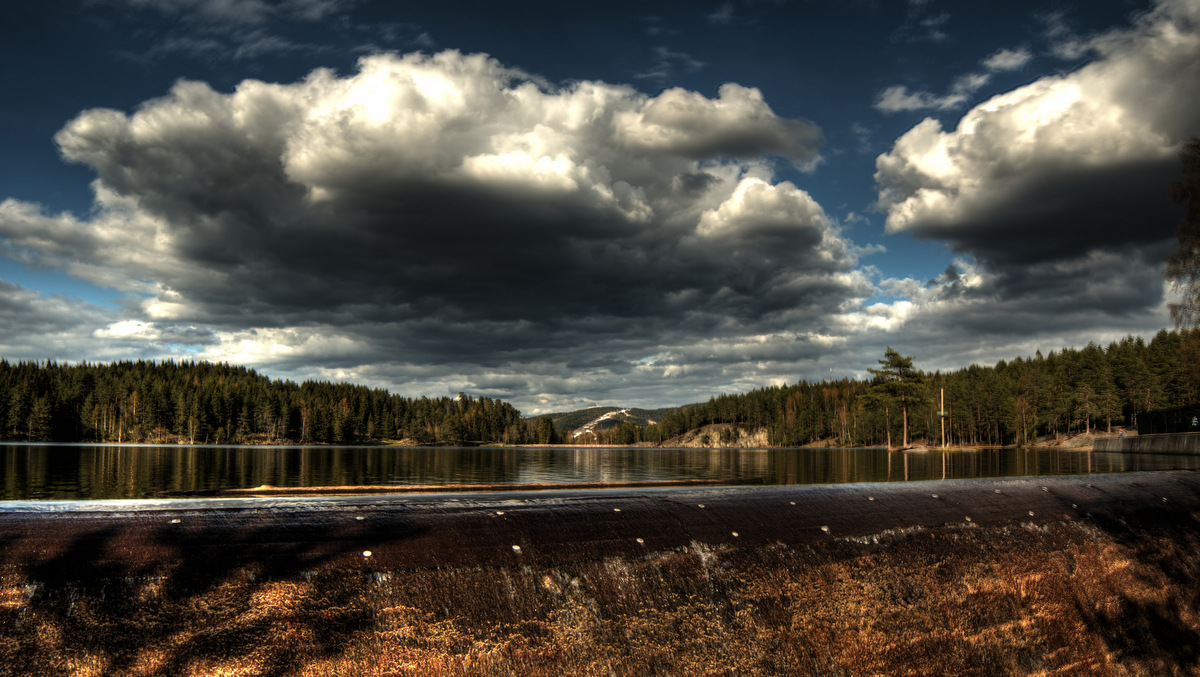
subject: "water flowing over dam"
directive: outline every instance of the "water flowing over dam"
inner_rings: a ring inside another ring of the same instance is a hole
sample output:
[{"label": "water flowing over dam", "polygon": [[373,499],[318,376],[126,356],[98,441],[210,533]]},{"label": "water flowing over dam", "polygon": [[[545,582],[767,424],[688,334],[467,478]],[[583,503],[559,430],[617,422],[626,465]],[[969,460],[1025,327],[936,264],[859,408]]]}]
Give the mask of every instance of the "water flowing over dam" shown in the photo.
[{"label": "water flowing over dam", "polygon": [[650,674],[1188,674],[1200,670],[1200,475],[1188,471],[878,484],[605,490],[187,501],[11,504],[0,516],[0,670],[22,675],[317,674],[393,675]]},{"label": "water flowing over dam", "polygon": [[1200,433],[1168,433],[1164,434],[1152,434],[1123,437],[1112,437],[1097,439],[1094,446],[1095,452],[1119,454],[1176,454],[1190,456],[1200,456]]}]

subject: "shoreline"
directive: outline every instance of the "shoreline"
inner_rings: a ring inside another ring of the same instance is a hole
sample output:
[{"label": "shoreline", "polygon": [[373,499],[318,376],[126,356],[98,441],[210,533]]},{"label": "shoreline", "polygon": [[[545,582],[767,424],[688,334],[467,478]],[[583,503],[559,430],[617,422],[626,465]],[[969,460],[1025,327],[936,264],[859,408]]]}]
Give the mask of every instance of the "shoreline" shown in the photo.
[{"label": "shoreline", "polygon": [[[857,446],[828,446],[820,443],[788,446],[700,446],[581,444],[489,444],[485,443],[458,445],[442,444],[411,444],[389,443],[334,444],[320,443],[244,443],[228,444],[128,442],[33,442],[0,440],[0,447],[72,447],[135,448],[224,449],[433,449],[457,450],[478,449],[568,449],[663,450],[758,451],[783,450],[867,450],[888,451],[887,447],[879,445]],[[892,448],[889,452],[924,451],[971,451],[997,449],[1051,449],[1067,451],[1092,451],[1092,445],[1071,446],[1064,443],[1021,445],[948,445],[944,449],[937,445],[914,445]]]},{"label": "shoreline", "polygon": [[428,494],[455,494],[601,490],[740,486],[765,484],[761,478],[749,479],[695,479],[628,481],[592,481],[525,484],[516,483],[486,484],[469,483],[424,485],[419,484],[381,485],[310,486],[279,486],[265,485],[249,488],[171,492],[163,491],[152,494],[151,498],[221,497],[336,496]]}]

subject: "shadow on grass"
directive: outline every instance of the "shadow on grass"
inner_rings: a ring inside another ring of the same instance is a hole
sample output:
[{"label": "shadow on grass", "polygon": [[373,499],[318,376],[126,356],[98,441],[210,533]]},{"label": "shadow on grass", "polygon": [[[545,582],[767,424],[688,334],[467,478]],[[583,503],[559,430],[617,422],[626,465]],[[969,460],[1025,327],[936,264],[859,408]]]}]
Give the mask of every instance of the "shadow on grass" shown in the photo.
[{"label": "shadow on grass", "polygon": [[1197,533],[1198,524],[1192,514],[1169,506],[1139,507],[1130,506],[1125,510],[1090,515],[1092,522],[1130,553],[1136,564],[1125,572],[1140,583],[1139,588],[1170,591],[1167,595],[1150,596],[1122,594],[1114,603],[1098,606],[1077,599],[1076,605],[1080,616],[1103,641],[1116,660],[1133,659],[1143,664],[1157,664],[1165,674],[1181,674],[1194,671],[1200,664],[1200,634],[1194,621],[1200,611],[1200,538]]},{"label": "shadow on grass", "polygon": [[404,541],[419,532],[395,518],[385,524],[365,523],[335,512],[332,516],[283,514],[241,510],[186,516],[173,523],[170,515],[138,515],[124,527],[100,520],[93,526],[63,516],[36,518],[33,533],[25,539],[7,538],[0,566],[7,598],[24,595],[23,603],[0,604],[0,674],[41,675],[82,674],[128,674],[163,675],[192,674],[222,667],[248,669],[254,675],[291,675],[304,665],[335,657],[354,633],[372,624],[375,611],[366,605],[372,580],[363,563],[362,550],[374,543]]}]

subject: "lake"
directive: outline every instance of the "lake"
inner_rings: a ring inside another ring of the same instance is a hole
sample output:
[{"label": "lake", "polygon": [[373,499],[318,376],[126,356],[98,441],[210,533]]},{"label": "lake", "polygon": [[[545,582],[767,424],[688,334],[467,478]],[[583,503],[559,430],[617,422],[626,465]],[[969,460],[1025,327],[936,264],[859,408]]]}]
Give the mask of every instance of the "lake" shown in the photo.
[{"label": "lake", "polygon": [[1115,454],[1053,449],[985,449],[965,451],[889,452],[879,449],[693,449],[558,447],[554,448],[282,447],[123,446],[47,444],[0,444],[0,501],[130,499],[166,494],[184,496],[265,485],[288,487],[394,485],[400,494],[406,485],[522,484],[704,480],[774,484],[820,484],[1086,474],[1200,468],[1200,456]]}]

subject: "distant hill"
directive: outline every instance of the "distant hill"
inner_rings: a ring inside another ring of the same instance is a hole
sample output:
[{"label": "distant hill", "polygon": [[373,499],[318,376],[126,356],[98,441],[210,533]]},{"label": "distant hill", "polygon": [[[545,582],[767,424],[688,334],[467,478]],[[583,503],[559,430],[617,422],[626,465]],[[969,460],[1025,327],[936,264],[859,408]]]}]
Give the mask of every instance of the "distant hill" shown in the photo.
[{"label": "distant hill", "polygon": [[595,432],[615,428],[626,420],[640,427],[660,422],[667,413],[682,407],[674,407],[654,409],[624,408],[613,406],[605,407],[595,407],[568,412],[553,413],[549,415],[559,433],[569,440],[574,432],[587,430]]}]

